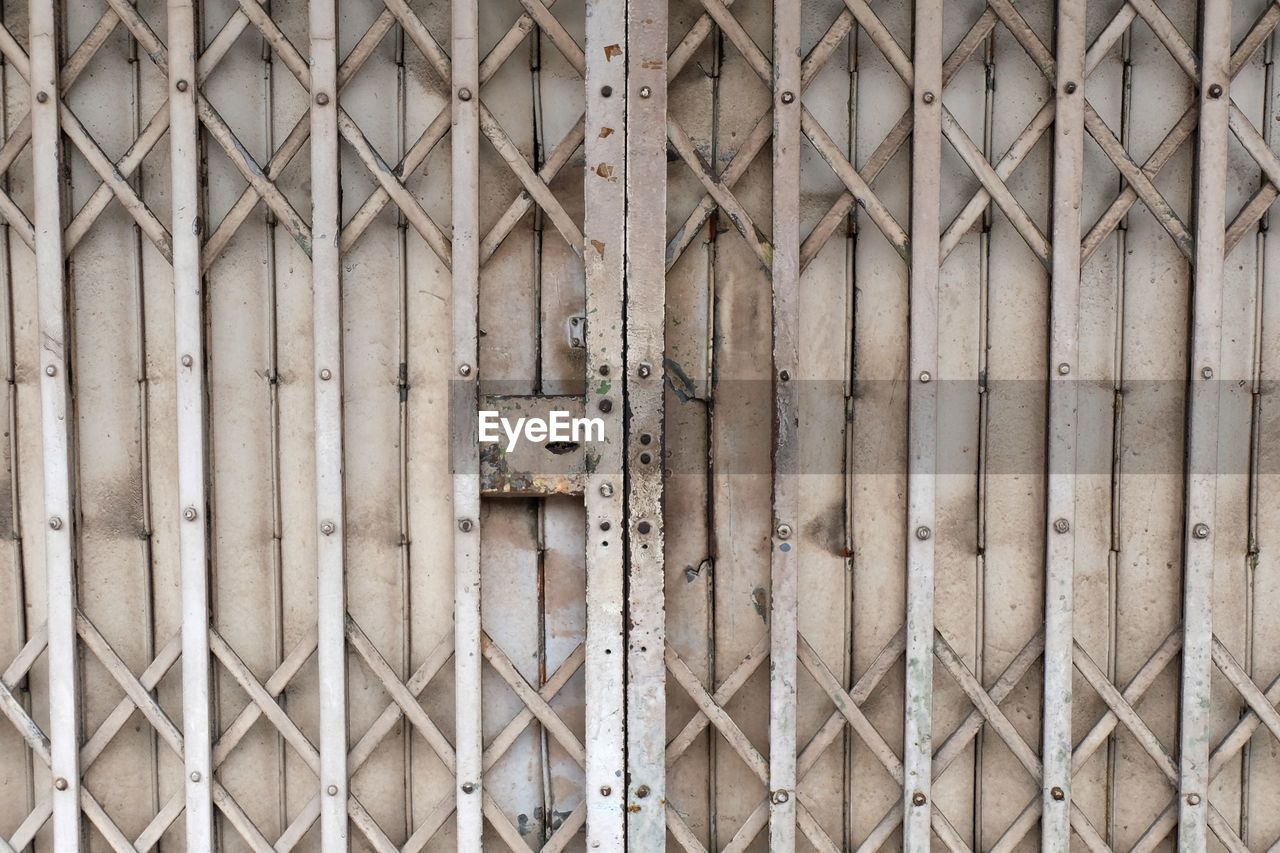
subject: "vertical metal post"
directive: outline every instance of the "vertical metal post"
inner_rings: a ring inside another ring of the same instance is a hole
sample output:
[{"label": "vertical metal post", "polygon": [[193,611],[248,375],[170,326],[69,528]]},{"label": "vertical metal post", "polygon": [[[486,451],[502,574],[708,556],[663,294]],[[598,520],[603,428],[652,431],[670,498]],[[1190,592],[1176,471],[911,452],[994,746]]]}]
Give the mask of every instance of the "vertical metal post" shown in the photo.
[{"label": "vertical metal post", "polygon": [[[630,517],[650,521],[651,533],[631,537],[628,548],[629,564],[627,715],[629,799],[640,808],[627,814],[627,844],[633,850],[659,850],[665,847],[665,758],[666,736],[663,481],[664,455],[665,241],[666,177],[667,4],[659,0],[631,0],[627,6],[628,63],[626,157],[626,411],[627,506]],[[646,799],[634,795],[642,785],[651,791]]]},{"label": "vertical metal post", "polygon": [[479,207],[479,57],[477,5],[471,0],[453,0],[452,5],[452,277],[452,351],[455,376],[450,396],[455,528],[454,536],[456,729],[457,850],[480,851],[483,823],[480,610],[480,502],[477,427],[478,377]]},{"label": "vertical metal post", "polygon": [[1221,322],[1225,251],[1225,213],[1230,95],[1231,0],[1203,0],[1201,11],[1201,54],[1200,109],[1197,150],[1196,228],[1187,415],[1186,487],[1184,533],[1184,636],[1181,694],[1179,851],[1205,850],[1209,791],[1209,725],[1212,640],[1212,599],[1219,405],[1219,382],[1213,377],[1221,368]]},{"label": "vertical metal post", "polygon": [[1070,825],[1072,737],[1073,614],[1075,511],[1075,485],[1080,311],[1081,219],[1080,204],[1083,191],[1083,140],[1086,33],[1086,5],[1059,0],[1057,12],[1057,63],[1053,193],[1052,272],[1049,339],[1048,476],[1046,519],[1044,715],[1043,719],[1042,850],[1066,853],[1070,846]]},{"label": "vertical metal post", "polygon": [[61,200],[61,135],[59,123],[58,36],[55,4],[42,0],[31,0],[29,7],[30,75],[36,276],[40,341],[42,430],[46,528],[45,557],[48,616],[49,716],[54,842],[60,851],[80,848],[79,705],[75,623],[74,514],[70,489],[71,409],[69,399],[69,338],[63,256]]},{"label": "vertical metal post", "polygon": [[769,833],[771,851],[795,850],[796,818],[796,676],[799,550],[798,405],[795,387],[799,379],[800,167],[802,97],[800,47],[802,4],[796,0],[775,0],[773,49],[773,254],[771,267],[773,344],[772,351],[774,403],[773,420],[773,526],[770,555],[771,598],[770,619],[770,810]]},{"label": "vertical metal post", "polygon": [[622,393],[628,379],[618,374],[633,370],[623,353],[623,293],[625,246],[624,222],[627,182],[626,117],[628,49],[626,0],[595,0],[586,19],[586,94],[584,260],[586,282],[587,350],[586,412],[604,419],[606,441],[590,449],[599,455],[585,492],[587,526],[586,573],[587,652],[585,660],[587,849],[623,850],[625,817],[622,805],[642,811],[662,808],[661,799],[639,781],[630,789],[625,774],[623,585],[624,545],[637,548],[652,539],[661,553],[661,515],[643,516],[638,508],[624,517],[623,435],[624,419]]},{"label": "vertical metal post", "polygon": [[169,87],[175,330],[178,467],[178,493],[180,504],[179,551],[182,591],[182,646],[183,720],[187,849],[213,850],[211,785],[210,672],[208,622],[207,521],[205,405],[199,181],[198,119],[196,113],[197,71],[196,19],[192,0],[168,0]]},{"label": "vertical metal post", "polygon": [[909,299],[910,366],[908,411],[907,604],[904,757],[904,849],[910,853],[927,853],[930,849],[932,736],[931,731],[934,613],[934,554],[938,343],[937,339],[940,250],[940,220],[943,0],[916,0],[914,22],[914,81],[913,102],[911,240]]},{"label": "vertical metal post", "polygon": [[341,316],[339,161],[337,63],[337,21],[335,0],[311,0],[310,13],[312,243],[315,409],[318,593],[318,659],[320,675],[320,767],[322,848],[331,852],[348,850],[348,803],[346,683],[342,394],[343,386]]}]

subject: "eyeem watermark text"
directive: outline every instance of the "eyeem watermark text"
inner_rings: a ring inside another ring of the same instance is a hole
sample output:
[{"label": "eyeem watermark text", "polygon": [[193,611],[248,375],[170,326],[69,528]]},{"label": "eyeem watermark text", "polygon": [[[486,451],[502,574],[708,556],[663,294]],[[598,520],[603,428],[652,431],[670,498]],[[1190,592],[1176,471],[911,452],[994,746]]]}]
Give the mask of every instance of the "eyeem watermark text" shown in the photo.
[{"label": "eyeem watermark text", "polygon": [[513,451],[521,438],[533,442],[579,442],[604,441],[604,422],[603,418],[572,417],[569,411],[552,410],[546,419],[539,417],[519,417],[512,420],[493,410],[481,410],[478,414],[479,440],[483,442],[498,442],[501,438],[499,430],[507,437],[506,452]]}]

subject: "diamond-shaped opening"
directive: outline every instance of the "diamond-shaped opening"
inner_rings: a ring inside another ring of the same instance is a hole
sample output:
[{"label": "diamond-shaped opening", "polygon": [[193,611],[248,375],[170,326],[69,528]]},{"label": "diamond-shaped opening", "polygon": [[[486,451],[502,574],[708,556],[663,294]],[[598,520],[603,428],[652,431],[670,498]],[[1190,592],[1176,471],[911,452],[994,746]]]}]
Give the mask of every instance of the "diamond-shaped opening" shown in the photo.
[{"label": "diamond-shaped opening", "polygon": [[[227,753],[215,772],[218,779],[262,833],[272,841],[279,837],[317,793],[318,779],[308,763],[281,734],[267,717],[254,708],[252,699],[217,659],[213,662],[216,694],[214,757]],[[317,743],[319,689],[316,657],[313,653],[276,700],[313,745]],[[231,743],[235,722],[245,708],[256,718],[232,748]],[[233,838],[239,835],[228,823],[223,829]]]},{"label": "diamond-shaped opening", "polygon": [[[0,755],[6,756],[6,760],[0,763],[0,786],[13,794],[0,799],[0,838],[12,839],[36,806],[40,791],[47,790],[49,772],[27,744],[23,735],[12,721],[5,716],[0,718]],[[0,659],[7,664],[0,672],[6,675],[4,685],[46,736],[49,730],[47,701],[43,697],[48,696],[48,667],[47,650],[41,651],[24,674],[12,669],[12,659],[23,649],[19,644],[6,645]]]}]

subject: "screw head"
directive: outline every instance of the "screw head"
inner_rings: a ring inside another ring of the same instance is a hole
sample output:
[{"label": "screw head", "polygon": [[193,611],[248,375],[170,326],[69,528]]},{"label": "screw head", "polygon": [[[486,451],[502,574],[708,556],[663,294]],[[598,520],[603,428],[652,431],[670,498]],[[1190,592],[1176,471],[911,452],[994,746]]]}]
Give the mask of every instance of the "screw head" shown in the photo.
[{"label": "screw head", "polygon": [[45,91],[41,91],[36,94],[36,101],[42,104],[46,103],[49,99],[48,95]]},{"label": "screw head", "polygon": [[639,91],[640,97],[646,99],[651,97],[652,91],[649,86],[642,86]]},{"label": "screw head", "polygon": [[198,516],[198,512],[194,506],[188,506],[183,511],[183,516],[186,521],[194,521]]},{"label": "screw head", "polygon": [[912,803],[916,806],[922,806],[926,804],[927,800],[926,796],[922,792],[916,791],[912,797]]},{"label": "screw head", "polygon": [[642,799],[648,797],[650,793],[650,788],[646,785],[640,785],[635,792],[635,797]]},{"label": "screw head", "polygon": [[191,367],[193,364],[193,360],[192,356],[188,354],[184,354],[181,359],[181,362],[184,367]]},{"label": "screw head", "polygon": [[647,362],[639,365],[637,373],[640,378],[649,378],[652,371],[651,365]]},{"label": "screw head", "polygon": [[57,375],[57,367],[51,364],[45,367],[45,371],[46,375],[52,377]]},{"label": "screw head", "polygon": [[1193,793],[1189,793],[1186,798],[1188,804],[1192,806],[1196,806],[1200,804],[1201,798],[1199,794]]},{"label": "screw head", "polygon": [[328,368],[324,368],[318,373],[322,381],[329,381],[332,377],[332,373]]},{"label": "screw head", "polygon": [[328,536],[332,535],[335,531],[336,527],[334,523],[330,521],[325,521],[320,526],[320,530],[323,535]]},{"label": "screw head", "polygon": [[1202,378],[1206,379],[1206,380],[1210,379],[1214,376],[1214,372],[1213,368],[1209,366],[1204,366],[1201,371]]},{"label": "screw head", "polygon": [[613,496],[614,492],[614,488],[612,484],[608,483],[604,483],[600,485],[599,490],[600,495],[607,498]]},{"label": "screw head", "polygon": [[1077,84],[1074,82],[1067,82],[1064,86],[1064,91],[1067,95],[1074,94],[1077,90]]},{"label": "screw head", "polygon": [[472,99],[472,94],[471,89],[464,87],[458,89],[457,96],[460,101],[467,102]]},{"label": "screw head", "polygon": [[611,529],[611,522],[607,520],[600,522],[599,529],[603,531],[607,531]]},{"label": "screw head", "polygon": [[1051,789],[1050,794],[1053,800],[1058,801],[1063,801],[1065,798],[1065,791],[1060,787],[1056,786]]},{"label": "screw head", "polygon": [[336,796],[338,793],[338,787],[332,784],[327,787],[327,793],[331,796]]},{"label": "screw head", "polygon": [[652,456],[648,453],[643,453],[639,455],[639,460],[642,465],[648,465],[652,460]]},{"label": "screw head", "polygon": [[189,86],[188,82],[184,79],[181,79],[176,82],[175,86],[178,92],[185,92],[188,90]]},{"label": "screw head", "polygon": [[1217,99],[1221,97],[1223,93],[1223,87],[1219,84],[1211,84],[1208,89],[1209,98]]},{"label": "screw head", "polygon": [[1055,531],[1061,534],[1067,533],[1070,529],[1070,524],[1068,520],[1064,518],[1059,518],[1053,522],[1053,527]]},{"label": "screw head", "polygon": [[328,93],[321,92],[316,94],[315,99],[316,103],[321,106],[324,106],[328,104],[330,99]]},{"label": "screw head", "polygon": [[783,382],[788,382],[791,377],[789,370],[784,369],[779,372],[779,379]]},{"label": "screw head", "polygon": [[58,516],[54,516],[49,519],[48,524],[51,529],[56,530],[60,530],[63,525],[62,519]]},{"label": "screw head", "polygon": [[642,445],[648,445],[652,442],[652,438],[651,434],[645,433],[640,435],[640,441]]},{"label": "screw head", "polygon": [[471,365],[465,363],[458,366],[458,371],[460,375],[465,377],[470,375],[472,371]]},{"label": "screw head", "polygon": [[601,376],[606,376],[610,375],[610,369],[609,365],[605,364],[599,367],[598,371]]},{"label": "screw head", "polygon": [[922,96],[922,101],[926,104],[932,104],[937,99],[934,93],[929,91],[925,91]]},{"label": "screw head", "polygon": [[788,105],[794,103],[795,99],[794,93],[790,91],[784,91],[781,95],[781,102]]},{"label": "screw head", "polygon": [[471,532],[474,525],[473,520],[464,518],[464,519],[459,520],[458,525],[459,530],[464,533]]},{"label": "screw head", "polygon": [[918,526],[915,532],[916,538],[922,541],[927,540],[931,538],[932,532],[930,528],[926,526]]},{"label": "screw head", "polygon": [[637,529],[639,533],[643,534],[647,534],[651,532],[652,527],[649,521],[642,521],[637,524]]},{"label": "screw head", "polygon": [[465,782],[461,785],[461,789],[464,793],[469,794],[473,793],[475,790],[475,784],[471,782]]},{"label": "screw head", "polygon": [[611,795],[612,791],[610,786],[606,785],[600,787],[600,792],[601,796],[607,797]]},{"label": "screw head", "polygon": [[922,371],[919,375],[919,381],[922,383],[927,383],[931,381],[932,377],[930,372],[926,371]]},{"label": "screw head", "polygon": [[607,98],[611,97],[613,91],[611,86],[606,85],[601,87],[600,93],[602,97]]},{"label": "screw head", "polygon": [[608,413],[612,411],[612,401],[606,398],[599,401],[598,406],[599,410],[603,413]]},{"label": "screw head", "polygon": [[789,794],[787,791],[779,789],[771,793],[771,802],[776,805],[780,805],[789,801]]},{"label": "screw head", "polygon": [[68,783],[66,779],[62,777],[55,778],[54,785],[55,789],[61,791],[65,791],[68,787]]},{"label": "screw head", "polygon": [[777,536],[781,539],[789,538],[792,532],[792,528],[787,523],[780,523],[776,529]]},{"label": "screw head", "polygon": [[1070,365],[1064,361],[1063,363],[1059,364],[1057,370],[1060,375],[1067,375],[1070,373],[1071,369]]},{"label": "screw head", "polygon": [[1208,525],[1204,523],[1197,523],[1192,530],[1194,538],[1203,540],[1208,538],[1210,534],[1210,529]]},{"label": "screw head", "polygon": [[189,778],[194,782],[199,783],[202,777],[199,771],[192,771]]}]

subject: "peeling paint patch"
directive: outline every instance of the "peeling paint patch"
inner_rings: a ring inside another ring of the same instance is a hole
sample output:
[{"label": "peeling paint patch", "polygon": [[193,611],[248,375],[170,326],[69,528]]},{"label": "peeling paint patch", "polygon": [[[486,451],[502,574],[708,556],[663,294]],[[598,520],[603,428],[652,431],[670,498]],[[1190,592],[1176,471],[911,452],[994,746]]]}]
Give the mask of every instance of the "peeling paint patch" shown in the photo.
[{"label": "peeling paint patch", "polygon": [[601,241],[594,239],[590,241],[592,246],[596,249],[599,254],[602,259],[605,253],[605,244]]},{"label": "peeling paint patch", "polygon": [[610,127],[602,127],[602,128],[599,134],[599,138],[606,138],[614,133],[614,129]]},{"label": "peeling paint patch", "polygon": [[604,54],[607,61],[611,61],[614,57],[622,55],[622,51],[619,45],[615,43],[616,44],[611,44],[604,47]]}]

